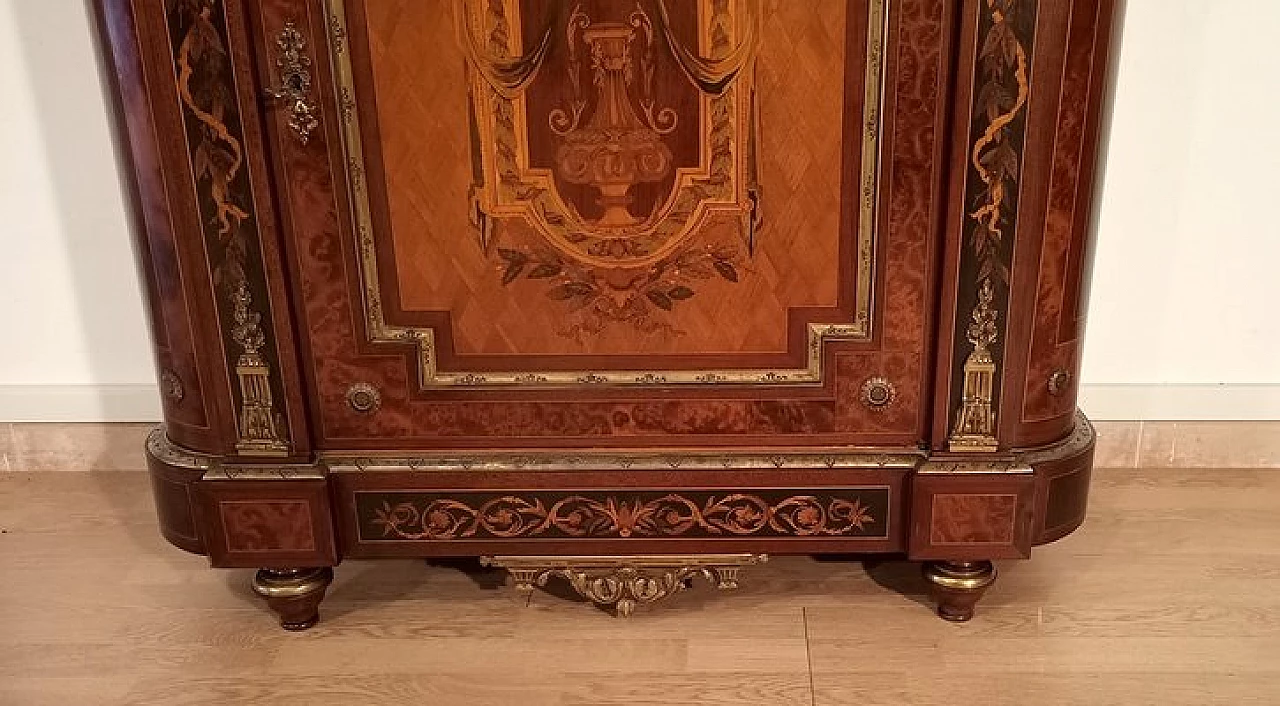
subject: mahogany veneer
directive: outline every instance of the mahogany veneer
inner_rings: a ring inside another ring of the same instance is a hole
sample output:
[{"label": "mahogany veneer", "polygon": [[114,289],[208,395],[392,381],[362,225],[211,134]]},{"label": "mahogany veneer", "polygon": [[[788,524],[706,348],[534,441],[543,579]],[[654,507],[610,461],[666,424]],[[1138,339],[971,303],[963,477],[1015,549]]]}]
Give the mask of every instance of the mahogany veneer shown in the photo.
[{"label": "mahogany veneer", "polygon": [[255,586],[292,630],[311,626],[333,567],[345,557],[493,556],[525,589],[562,575],[586,596],[626,613],[704,576],[727,588],[763,553],[903,553],[924,561],[944,618],[964,621],[994,578],[993,559],[1029,558],[1033,546],[1068,535],[1084,520],[1094,436],[1075,404],[1097,183],[1117,13],[1115,0],[441,0],[98,0],[101,30],[119,98],[121,135],[164,400],[165,425],[147,443],[160,524],[167,539],[221,567],[261,567]]}]

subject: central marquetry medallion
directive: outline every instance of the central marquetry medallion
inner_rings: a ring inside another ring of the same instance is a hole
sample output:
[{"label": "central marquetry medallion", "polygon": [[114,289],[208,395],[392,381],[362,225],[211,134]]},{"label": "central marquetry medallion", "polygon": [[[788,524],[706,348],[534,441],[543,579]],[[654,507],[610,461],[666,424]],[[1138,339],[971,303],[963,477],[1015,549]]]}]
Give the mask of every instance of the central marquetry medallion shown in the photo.
[{"label": "central marquetry medallion", "polygon": [[[536,1],[489,2],[455,0],[467,60],[475,174],[471,212],[483,247],[493,249],[503,262],[502,280],[542,279],[547,297],[562,302],[572,323],[560,332],[574,338],[597,335],[607,326],[624,325],[644,332],[680,333],[663,313],[697,295],[699,280],[715,277],[737,283],[742,258],[749,256],[761,213],[755,163],[756,128],[754,71],[759,37],[756,1],[705,0],[677,3],[598,2],[540,8]],[[503,229],[528,228],[542,241],[526,247],[503,241]]]},{"label": "central marquetry medallion", "polygon": [[[813,383],[819,381],[824,340],[870,338],[884,12],[884,0],[800,0],[766,14],[757,0],[452,0],[446,12],[388,0],[328,0],[336,30],[351,47],[334,53],[339,98],[351,99],[342,114],[368,330],[374,342],[406,341],[420,346],[420,386],[729,383]],[[845,72],[816,68],[812,56],[844,57]],[[350,32],[344,22],[349,7],[358,12]],[[422,53],[440,54],[423,70]]]}]

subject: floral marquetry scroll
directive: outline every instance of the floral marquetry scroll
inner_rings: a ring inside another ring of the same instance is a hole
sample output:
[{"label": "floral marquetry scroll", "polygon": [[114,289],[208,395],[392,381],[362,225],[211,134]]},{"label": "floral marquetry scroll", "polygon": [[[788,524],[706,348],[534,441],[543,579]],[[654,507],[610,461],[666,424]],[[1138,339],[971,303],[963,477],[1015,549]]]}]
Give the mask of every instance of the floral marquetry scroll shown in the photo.
[{"label": "floral marquetry scroll", "polygon": [[213,283],[218,293],[217,306],[231,362],[230,371],[238,381],[237,450],[243,455],[283,456],[291,452],[286,419],[280,404],[279,366],[271,337],[274,326],[265,294],[267,288],[249,180],[246,146],[238,107],[224,9],[219,0],[176,0],[169,11],[177,92],[183,108],[183,117]]},{"label": "floral marquetry scroll", "polygon": [[549,539],[553,538],[754,537],[845,537],[884,538],[888,536],[889,488],[866,488],[794,494],[776,491],[711,492],[559,493],[514,492],[499,494],[465,493],[452,495],[424,492],[357,492],[360,541],[430,541],[503,538]]},{"label": "floral marquetry scroll", "polygon": [[1000,341],[1009,299],[1011,244],[1016,223],[1018,186],[1022,169],[1022,153],[1030,88],[1031,46],[1039,0],[982,0],[979,4],[979,31],[967,183],[965,193],[967,216],[961,268],[961,302],[969,304],[968,314],[960,314],[957,359],[965,361],[956,371],[960,399],[954,413],[949,442],[950,451],[994,452],[998,447],[995,405],[999,388]]}]

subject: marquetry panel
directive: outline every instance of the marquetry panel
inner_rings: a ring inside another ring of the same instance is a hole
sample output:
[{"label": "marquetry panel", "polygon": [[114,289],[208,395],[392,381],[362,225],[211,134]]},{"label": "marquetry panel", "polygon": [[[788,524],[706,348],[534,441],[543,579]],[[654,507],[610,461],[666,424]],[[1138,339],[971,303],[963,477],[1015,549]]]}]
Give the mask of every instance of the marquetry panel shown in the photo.
[{"label": "marquetry panel", "polygon": [[1096,437],[1092,427],[1082,415],[1076,414],[1076,431],[1067,439],[1040,453],[1031,455],[1031,462],[1036,466],[1037,478],[1036,498],[1037,516],[1034,531],[1037,544],[1054,541],[1072,532],[1083,522],[1086,514],[1096,443]]},{"label": "marquetry panel", "polygon": [[1013,494],[949,494],[935,494],[932,498],[931,519],[929,527],[930,543],[936,546],[954,545],[969,546],[988,544],[1008,544],[1013,541],[1016,521],[1017,496]]},{"label": "marquetry panel", "polygon": [[1004,558],[1024,558],[1029,556],[1032,537],[1032,520],[1035,479],[1029,470],[1024,473],[923,473],[914,477],[912,486],[911,557],[918,559],[984,560]]},{"label": "marquetry panel", "polygon": [[168,541],[188,551],[204,554],[204,546],[194,515],[192,491],[194,483],[198,481],[200,473],[167,467],[149,458],[148,463],[157,519],[162,533]]},{"label": "marquetry panel", "polygon": [[950,452],[995,451],[1000,444],[997,438],[999,405],[1005,370],[1015,234],[1020,217],[1021,185],[1027,165],[1025,153],[1033,63],[1036,57],[1036,25],[1040,0],[973,0],[962,4],[965,24],[961,46],[965,70],[961,83],[965,109],[957,113],[962,127],[951,179],[957,190],[949,222],[954,281],[947,297],[955,306],[948,336],[953,345],[948,353],[949,367],[941,371],[949,386],[945,426]]},{"label": "marquetry panel", "polygon": [[275,551],[308,552],[315,550],[315,539],[312,529],[312,520],[309,503],[305,501],[224,500],[218,503],[219,514],[225,531],[227,550],[233,553],[270,552]]},{"label": "marquetry panel", "polygon": [[1087,507],[1088,489],[1090,484],[1091,466],[1085,466],[1049,480],[1048,497],[1044,520],[1045,534],[1052,535],[1061,532],[1064,528],[1080,522],[1084,515]]},{"label": "marquetry panel", "polygon": [[[252,71],[236,5],[217,0],[204,1],[181,0],[167,4],[167,22],[176,98],[180,106],[190,183],[183,186],[196,196],[193,211],[198,218],[207,269],[198,280],[212,291],[223,362],[219,373],[228,381],[235,429],[235,452],[247,456],[286,456],[305,448],[305,441],[296,449],[293,437],[302,426],[292,426],[287,401],[298,393],[288,383],[296,383],[290,363],[292,339],[288,315],[272,303],[283,297],[283,277],[275,249],[273,223],[269,207],[260,206],[265,166],[252,110],[258,93],[240,72]],[[186,387],[196,382],[178,371],[166,371],[161,380],[171,407],[185,396]],[[254,98],[247,107],[241,102],[243,92]]]},{"label": "marquetry panel", "polygon": [[642,457],[618,459],[602,456],[598,464],[589,457],[506,464],[498,458],[328,459],[346,556],[474,555],[500,552],[508,554],[737,552],[750,545],[767,552],[846,551],[900,551],[904,548],[905,484],[910,467],[890,463],[882,467],[752,466],[749,461],[736,471],[731,463],[705,464],[698,458],[669,457],[666,464]]},{"label": "marquetry panel", "polygon": [[[727,217],[754,260],[750,268],[714,256],[692,270],[708,282],[743,294],[701,297],[674,286],[645,299],[647,311],[679,317],[706,307],[674,345],[702,348],[666,353],[650,344],[661,331],[633,332],[610,348],[546,348],[554,328],[533,323],[571,302],[528,290],[558,276],[556,265],[501,253],[520,225],[485,229],[499,221],[522,220],[531,234],[544,216],[510,212],[519,200],[548,198],[552,185],[579,207],[598,196],[598,184],[580,193],[531,168],[514,176],[527,181],[545,177],[546,193],[486,181],[478,192],[476,178],[499,173],[456,168],[458,161],[484,167],[500,131],[472,136],[477,74],[457,66],[482,67],[436,17],[417,16],[419,4],[376,0],[326,0],[323,8],[283,1],[261,5],[259,24],[276,28],[294,17],[314,48],[323,45],[329,56],[313,65],[323,127],[303,147],[282,119],[276,127],[282,211],[287,218],[314,389],[317,435],[333,449],[415,448],[712,446],[747,437],[756,445],[881,444],[914,448],[923,436],[929,346],[949,57],[938,43],[948,16],[947,3],[825,0],[770,4],[760,16],[753,83],[760,130],[728,138],[731,166],[752,163],[735,145],[755,144],[755,182],[731,169],[725,183],[758,195],[762,220],[742,221],[742,202],[722,203],[704,224],[663,238],[682,243]],[[528,7],[537,10],[506,26],[509,49],[557,18],[540,4],[505,2],[447,4],[448,10]],[[527,101],[572,99],[571,80],[554,77],[568,50],[547,59],[541,89],[530,84]],[[702,127],[695,93],[665,93],[655,88],[655,120],[666,103]],[[483,290],[505,298],[517,336],[496,310],[468,328],[458,322],[489,305]],[[585,3],[593,26],[609,28],[609,13],[636,3]],[[884,402],[867,403],[862,390],[871,379],[885,379],[897,392]],[[751,328],[782,331],[784,346],[748,346]],[[351,389],[376,390],[381,405],[361,410],[349,402]],[[663,138],[674,163],[693,164],[675,131]],[[662,2],[641,2],[658,36]],[[396,190],[413,190],[420,208],[396,206]],[[466,222],[446,230],[437,224],[460,217],[455,203],[466,197]],[[414,133],[440,140],[439,154],[411,141]],[[529,139],[514,154],[538,162],[536,140]],[[745,14],[760,2],[710,3]],[[670,22],[679,20],[701,3],[682,3]],[[440,303],[408,305],[429,289]],[[795,270],[779,265],[827,252]],[[451,190],[443,181],[464,177],[469,187]],[[406,258],[402,248],[435,247]],[[764,329],[753,323],[760,316],[776,318]],[[645,114],[637,92],[630,109]],[[658,66],[672,62],[659,46]]]},{"label": "marquetry panel", "polygon": [[[587,369],[610,383],[755,381],[767,374],[771,383],[817,382],[822,339],[869,337],[885,0],[806,0],[763,13],[758,0],[583,4],[572,11],[533,0],[455,1],[450,8],[377,0],[349,0],[332,6],[353,25],[337,59],[338,93],[355,99],[343,112],[351,196],[361,243],[364,309],[373,340],[420,340],[423,385],[577,383],[586,375],[556,375],[555,368]],[[799,360],[804,369],[782,372],[686,358],[690,353],[732,359],[752,352]],[[578,362],[547,361],[540,373],[530,356],[573,356]],[[637,365],[617,356],[681,354]],[[589,59],[608,55],[617,70]],[[739,377],[719,367],[752,369]]]},{"label": "marquetry panel", "polygon": [[888,538],[890,494],[889,487],[800,490],[748,489],[718,491],[698,490],[599,491],[587,490],[470,492],[412,491],[357,491],[355,504],[360,542],[397,541],[443,541],[477,539],[646,538],[675,537],[809,537]]},{"label": "marquetry panel", "polygon": [[197,492],[198,511],[202,526],[209,529],[206,546],[213,565],[231,567],[293,566],[324,566],[336,563],[336,557],[327,487],[323,479],[284,480],[259,477],[249,480],[208,479],[199,484]]}]

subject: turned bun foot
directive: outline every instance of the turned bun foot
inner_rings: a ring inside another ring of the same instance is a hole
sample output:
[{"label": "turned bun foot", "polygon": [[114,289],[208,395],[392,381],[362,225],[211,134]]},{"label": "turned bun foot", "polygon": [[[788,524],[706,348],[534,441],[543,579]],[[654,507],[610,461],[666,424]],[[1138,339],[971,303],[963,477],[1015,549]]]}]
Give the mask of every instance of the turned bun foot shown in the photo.
[{"label": "turned bun foot", "polygon": [[931,596],[936,603],[939,616],[946,620],[954,622],[965,622],[973,617],[976,603],[996,578],[996,569],[990,561],[963,562],[927,562],[923,567],[923,575],[930,585]]},{"label": "turned bun foot", "polygon": [[279,616],[281,625],[284,629],[294,631],[306,630],[316,624],[319,618],[318,608],[333,577],[333,570],[328,567],[315,568],[287,569],[260,569],[253,579],[253,591],[267,600],[268,606]]}]

